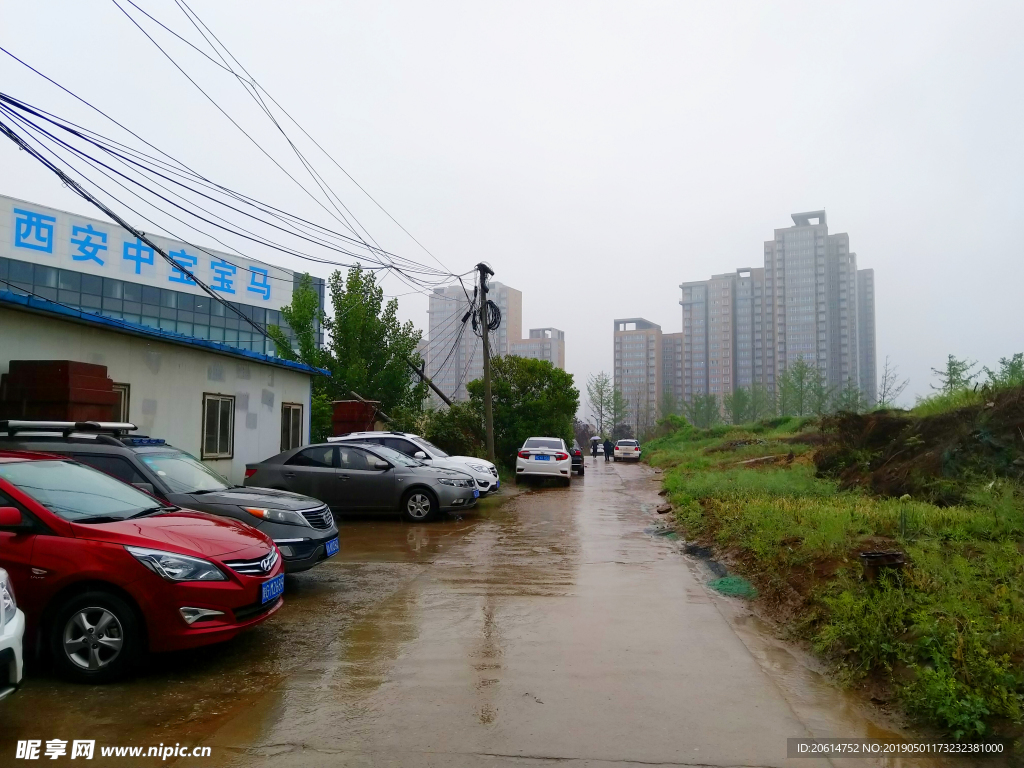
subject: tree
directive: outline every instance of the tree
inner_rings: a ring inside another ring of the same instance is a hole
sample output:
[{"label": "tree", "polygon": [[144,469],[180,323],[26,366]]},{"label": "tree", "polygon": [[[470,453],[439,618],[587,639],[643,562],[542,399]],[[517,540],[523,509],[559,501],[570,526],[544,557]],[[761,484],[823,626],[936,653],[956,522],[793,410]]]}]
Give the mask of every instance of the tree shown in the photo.
[{"label": "tree", "polygon": [[450,454],[483,457],[485,453],[483,420],[480,412],[469,403],[455,402],[449,407],[429,412],[425,415],[422,434],[428,440]]},{"label": "tree", "polygon": [[820,417],[830,412],[835,391],[833,387],[829,385],[822,371],[816,367],[812,367],[808,389],[809,405],[809,411]]},{"label": "tree", "polygon": [[750,392],[749,417],[751,421],[755,422],[773,416],[775,412],[774,399],[771,392],[766,389],[763,384],[756,382],[751,385]]},{"label": "tree", "polygon": [[[277,356],[283,359],[295,361],[317,368],[327,368],[327,353],[317,346],[317,325],[323,326],[325,318],[320,306],[318,294],[313,289],[310,274],[304,274],[300,279],[298,287],[293,291],[291,304],[280,309],[281,315],[294,334],[294,342],[290,341],[279,326],[268,326],[268,334],[275,344]],[[313,376],[311,387],[310,442],[323,442],[331,433],[332,408],[328,377]]]},{"label": "tree", "polygon": [[983,370],[988,378],[988,385],[995,388],[1024,385],[1024,353],[1017,353],[1009,358],[1000,358],[998,362],[999,367],[996,372],[984,366]]},{"label": "tree", "polygon": [[[367,399],[380,401],[383,412],[419,412],[426,393],[426,384],[412,381],[407,361],[419,362],[415,349],[422,335],[409,321],[402,326],[397,319],[397,299],[383,302],[383,290],[377,286],[375,275],[353,267],[344,279],[338,270],[331,275],[329,284],[333,315],[327,317],[319,306],[319,298],[308,274],[302,277],[298,288],[294,290],[291,304],[280,312],[295,336],[292,343],[278,326],[267,330],[275,344],[279,356],[329,370],[331,377],[314,377],[311,419],[311,441],[323,441],[331,433],[331,401],[352,399],[352,390]],[[318,322],[328,333],[329,341],[322,350],[316,347]]]},{"label": "tree", "polygon": [[573,427],[574,431],[574,436],[584,453],[588,452],[590,447],[590,439],[596,434],[591,424],[575,418]]},{"label": "tree", "polygon": [[721,422],[721,414],[717,397],[710,393],[704,394],[698,393],[693,395],[689,402],[684,404],[684,413],[688,420],[697,428],[707,429]]},{"label": "tree", "polygon": [[751,400],[748,390],[742,387],[738,387],[730,393],[727,393],[723,399],[724,408],[729,417],[730,422],[735,425],[745,423],[749,420]]},{"label": "tree", "polygon": [[329,387],[334,399],[350,399],[353,390],[366,399],[380,401],[382,410],[387,411],[402,408],[420,409],[426,394],[426,385],[421,381],[413,383],[407,361],[419,362],[416,348],[423,334],[410,323],[400,324],[397,318],[398,302],[393,298],[384,305],[383,290],[376,283],[376,275],[357,266],[350,269],[345,278],[337,271],[331,275],[328,286],[334,314],[324,322],[330,337],[328,364],[332,377]]},{"label": "tree", "polygon": [[664,418],[672,415],[676,415],[680,413],[679,404],[673,392],[667,391],[663,393],[661,405],[661,417]]},{"label": "tree", "polygon": [[612,406],[612,393],[614,389],[608,374],[602,371],[589,377],[587,383],[587,390],[588,402],[596,423],[598,434],[605,434],[605,424]]},{"label": "tree", "polygon": [[836,398],[834,406],[834,410],[838,412],[843,412],[858,413],[864,410],[866,405],[863,395],[858,385],[854,379],[850,377]]},{"label": "tree", "polygon": [[610,434],[610,439],[614,442],[625,439],[636,439],[632,427],[627,423],[620,423],[615,425]]},{"label": "tree", "polygon": [[909,379],[901,379],[896,365],[890,363],[888,355],[884,364],[877,397],[877,407],[885,409],[894,408],[897,400],[909,384]]},{"label": "tree", "polygon": [[941,369],[931,368],[932,373],[936,375],[939,380],[939,386],[931,385],[932,389],[948,394],[961,389],[966,389],[970,387],[977,375],[974,370],[978,362],[959,359],[950,353],[947,359],[945,367]]},{"label": "tree", "polygon": [[[572,445],[574,417],[579,407],[580,391],[575,388],[572,375],[553,366],[551,362],[514,356],[503,356],[491,360],[493,417],[496,454],[499,460],[507,465],[513,462],[517,451],[527,437],[534,436],[547,436],[563,438],[567,445]],[[479,413],[483,412],[484,385],[482,380],[474,380],[467,385],[473,408]]]},{"label": "tree", "polygon": [[805,416],[811,411],[811,390],[814,380],[815,368],[800,355],[794,362],[789,365],[779,380],[779,414],[785,416]]},{"label": "tree", "polygon": [[626,422],[629,409],[629,405],[626,399],[618,388],[613,387],[611,396],[610,405],[606,422],[606,427],[611,425],[613,429]]}]

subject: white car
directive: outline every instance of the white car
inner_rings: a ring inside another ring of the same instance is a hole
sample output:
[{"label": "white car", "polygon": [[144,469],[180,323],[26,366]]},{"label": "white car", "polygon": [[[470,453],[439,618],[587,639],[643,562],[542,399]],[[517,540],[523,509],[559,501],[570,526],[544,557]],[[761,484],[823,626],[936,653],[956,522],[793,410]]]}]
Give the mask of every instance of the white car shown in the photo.
[{"label": "white car", "polygon": [[469,474],[474,478],[481,497],[494,493],[501,487],[497,469],[494,464],[484,459],[467,456],[451,456],[418,435],[399,432],[355,432],[341,436],[328,438],[328,442],[358,442],[382,445],[436,467],[453,470]]},{"label": "white car", "polygon": [[22,680],[23,670],[23,637],[25,629],[25,617],[22,611],[17,608],[13,587],[7,572],[0,567],[0,701],[15,690]]},{"label": "white car", "polygon": [[627,460],[632,460],[639,461],[641,455],[641,451],[637,440],[624,439],[617,441],[614,447],[614,461]]},{"label": "white car", "polygon": [[570,454],[563,440],[559,438],[547,437],[531,437],[526,440],[517,454],[516,465],[516,483],[523,477],[557,477],[562,479],[564,485],[569,486],[571,482],[572,463]]}]

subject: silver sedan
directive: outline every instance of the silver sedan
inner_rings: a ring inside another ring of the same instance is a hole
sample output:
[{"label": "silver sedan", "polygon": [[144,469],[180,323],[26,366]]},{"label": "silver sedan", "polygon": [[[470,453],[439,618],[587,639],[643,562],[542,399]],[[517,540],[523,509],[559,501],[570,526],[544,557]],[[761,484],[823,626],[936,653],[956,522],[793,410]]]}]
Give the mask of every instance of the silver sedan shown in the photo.
[{"label": "silver sedan", "polygon": [[256,464],[247,464],[245,486],[273,488],[300,493],[324,501],[335,513],[358,512],[399,512],[410,522],[425,522],[444,512],[457,512],[475,506],[479,495],[474,479],[467,473],[433,467],[389,448],[372,444],[333,443],[315,445],[289,450]]}]

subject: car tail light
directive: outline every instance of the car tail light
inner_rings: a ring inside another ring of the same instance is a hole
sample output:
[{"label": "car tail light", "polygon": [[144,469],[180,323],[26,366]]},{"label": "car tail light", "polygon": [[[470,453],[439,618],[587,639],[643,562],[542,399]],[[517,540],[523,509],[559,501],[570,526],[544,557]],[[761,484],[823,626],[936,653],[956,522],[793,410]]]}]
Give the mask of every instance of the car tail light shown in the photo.
[{"label": "car tail light", "polygon": [[246,468],[244,477],[249,478],[256,474],[257,470],[254,468]]},{"label": "car tail light", "polygon": [[574,451],[574,455],[579,456],[581,456],[581,450],[578,449]]},{"label": "car tail light", "polygon": [[518,455],[519,458],[523,458],[525,459],[530,457],[530,452],[525,450],[519,452]]},{"label": "car tail light", "polygon": [[556,461],[563,461],[569,458],[569,456],[567,453],[559,452],[555,454]]}]

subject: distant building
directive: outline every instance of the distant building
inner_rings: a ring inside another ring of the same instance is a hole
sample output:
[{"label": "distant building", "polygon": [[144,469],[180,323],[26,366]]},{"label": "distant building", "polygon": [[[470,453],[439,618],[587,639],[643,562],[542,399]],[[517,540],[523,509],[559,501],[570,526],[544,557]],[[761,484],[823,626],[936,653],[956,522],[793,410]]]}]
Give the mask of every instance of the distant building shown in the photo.
[{"label": "distant building", "polygon": [[764,242],[764,267],[743,269],[680,285],[683,328],[682,400],[688,401],[701,392],[723,397],[737,388],[760,384],[774,392],[778,377],[799,357],[821,369],[829,385],[839,391],[852,380],[870,403],[875,397],[875,354],[873,270],[857,270],[857,256],[849,250],[849,236],[844,233],[829,235],[824,210],[793,214],[793,226],[775,230],[774,239]]},{"label": "distant building", "polygon": [[[469,309],[471,296],[459,284],[434,289],[429,298],[429,324],[428,339],[421,353],[425,359],[427,375],[433,380],[434,384],[453,400],[468,400],[467,383],[483,376],[482,340],[473,330],[471,319],[464,324],[461,320]],[[522,292],[498,282],[490,282],[489,298],[501,309],[501,321],[498,330],[489,333],[491,355],[496,357],[511,354],[511,343],[519,341],[522,335]]]},{"label": "distant building", "polygon": [[537,329],[530,329],[528,338],[512,342],[510,354],[526,358],[530,358],[549,361],[554,367],[564,370],[565,366],[565,349],[564,332],[554,328],[541,328]]},{"label": "distant building", "polygon": [[874,296],[874,269],[862,269],[857,271],[857,288],[858,336],[860,352],[859,368],[861,392],[868,403],[877,402],[877,381]]},{"label": "distant building", "polygon": [[642,318],[630,318],[614,320],[614,386],[623,396],[627,404],[630,422],[638,432],[654,425],[657,418],[662,390],[662,332],[660,326]]}]

